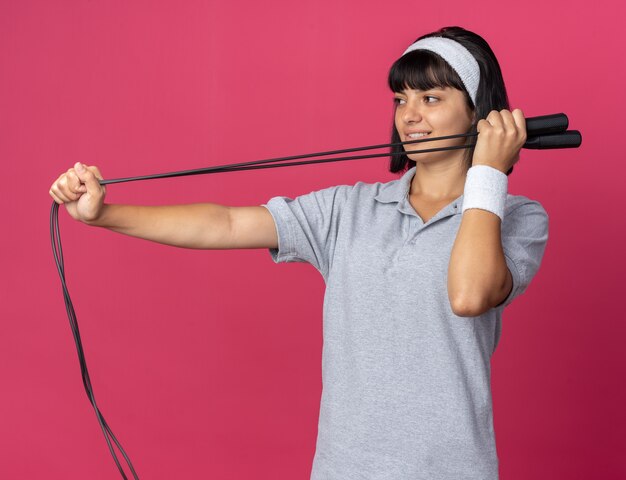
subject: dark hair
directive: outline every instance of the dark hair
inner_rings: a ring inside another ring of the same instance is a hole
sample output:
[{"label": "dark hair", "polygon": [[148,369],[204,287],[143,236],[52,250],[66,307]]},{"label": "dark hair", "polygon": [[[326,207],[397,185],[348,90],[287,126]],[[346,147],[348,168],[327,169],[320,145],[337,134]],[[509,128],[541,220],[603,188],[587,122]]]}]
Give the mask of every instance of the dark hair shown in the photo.
[{"label": "dark hair", "polygon": [[[475,106],[458,75],[439,55],[427,50],[415,50],[397,59],[389,70],[388,85],[393,92],[400,92],[407,88],[425,90],[437,87],[441,88],[450,87],[463,91],[469,109],[474,112],[476,120],[468,131],[458,133],[477,133],[476,125],[480,119],[485,119],[491,110],[509,109],[509,101],[499,63],[488,43],[479,35],[457,26],[450,26],[422,36],[415,41],[428,37],[440,37],[449,38],[460,43],[472,54],[479,64],[480,76]],[[391,156],[389,171],[394,173],[406,171],[417,163],[404,155]],[[467,168],[471,167],[474,147],[465,149],[465,163]],[[401,141],[394,122],[392,129],[391,143],[397,143]],[[401,145],[390,148],[393,153],[405,151]],[[475,143],[475,137],[467,137],[466,144]],[[506,174],[512,173],[512,166]]]}]

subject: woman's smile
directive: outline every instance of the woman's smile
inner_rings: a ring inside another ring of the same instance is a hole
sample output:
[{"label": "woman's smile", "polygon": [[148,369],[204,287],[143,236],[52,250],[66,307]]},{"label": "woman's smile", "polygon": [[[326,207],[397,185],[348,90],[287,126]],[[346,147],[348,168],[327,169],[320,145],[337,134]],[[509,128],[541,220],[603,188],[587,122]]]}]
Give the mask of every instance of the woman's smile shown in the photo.
[{"label": "woman's smile", "polygon": [[421,132],[417,131],[419,132],[407,133],[405,133],[405,137],[406,137],[410,140],[417,139],[425,136],[429,134],[431,132]]}]

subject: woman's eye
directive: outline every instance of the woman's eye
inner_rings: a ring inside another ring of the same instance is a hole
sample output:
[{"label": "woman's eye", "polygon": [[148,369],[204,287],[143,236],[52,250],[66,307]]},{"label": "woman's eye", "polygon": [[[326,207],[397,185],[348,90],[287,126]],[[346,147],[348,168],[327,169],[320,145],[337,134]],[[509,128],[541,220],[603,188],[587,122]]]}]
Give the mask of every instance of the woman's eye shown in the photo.
[{"label": "woman's eye", "polygon": [[436,101],[438,101],[438,98],[433,96],[425,96],[426,99],[435,99],[434,100],[435,101],[432,101],[427,100],[427,103],[435,103],[433,102]]},{"label": "woman's eye", "polygon": [[398,105],[402,105],[406,103],[407,102],[403,99],[396,97],[394,99],[394,103]]}]

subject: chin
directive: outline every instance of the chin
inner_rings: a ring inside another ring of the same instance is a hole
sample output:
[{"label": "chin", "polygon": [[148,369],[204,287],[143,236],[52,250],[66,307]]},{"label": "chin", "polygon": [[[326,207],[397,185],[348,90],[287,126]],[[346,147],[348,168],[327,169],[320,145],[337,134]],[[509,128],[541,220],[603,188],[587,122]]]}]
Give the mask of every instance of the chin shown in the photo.
[{"label": "chin", "polygon": [[415,162],[422,163],[430,163],[437,160],[437,157],[432,155],[432,153],[428,153],[424,154],[417,153],[411,154],[407,153],[406,156],[411,160]]}]

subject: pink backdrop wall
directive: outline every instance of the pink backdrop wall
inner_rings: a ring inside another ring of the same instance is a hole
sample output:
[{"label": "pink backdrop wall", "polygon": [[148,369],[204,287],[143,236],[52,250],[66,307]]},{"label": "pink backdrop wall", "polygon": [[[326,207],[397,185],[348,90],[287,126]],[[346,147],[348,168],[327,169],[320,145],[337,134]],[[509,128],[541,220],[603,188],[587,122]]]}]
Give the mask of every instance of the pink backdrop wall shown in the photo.
[{"label": "pink backdrop wall", "polygon": [[[110,479],[119,477],[82,386],[77,359],[50,250],[48,224],[50,183],[77,160],[97,165],[108,178],[169,171],[388,141],[392,106],[385,82],[389,65],[415,37],[446,25],[460,25],[480,33],[492,46],[501,63],[513,107],[530,116],[566,112],[571,128],[582,131],[585,144],[578,150],[524,151],[511,179],[509,192],[540,200],[550,215],[550,238],[542,266],[531,287],[505,311],[502,340],[492,360],[495,425],[501,473],[503,479],[626,479],[626,370],[624,306],[624,151],[617,144],[624,122],[623,2],[528,1],[505,7],[501,1],[431,3],[342,0],[248,2],[165,1],[1,1],[0,6],[0,149],[3,211],[1,313],[0,478]],[[315,445],[321,381],[323,279],[308,264],[274,264],[266,250],[194,251],[167,247],[76,224],[63,210],[60,217],[68,277],[98,403],[143,478],[308,479]],[[384,159],[109,186],[109,202],[156,204],[206,201],[230,205],[259,205],[275,195],[294,196],[331,185],[392,180]]]}]

